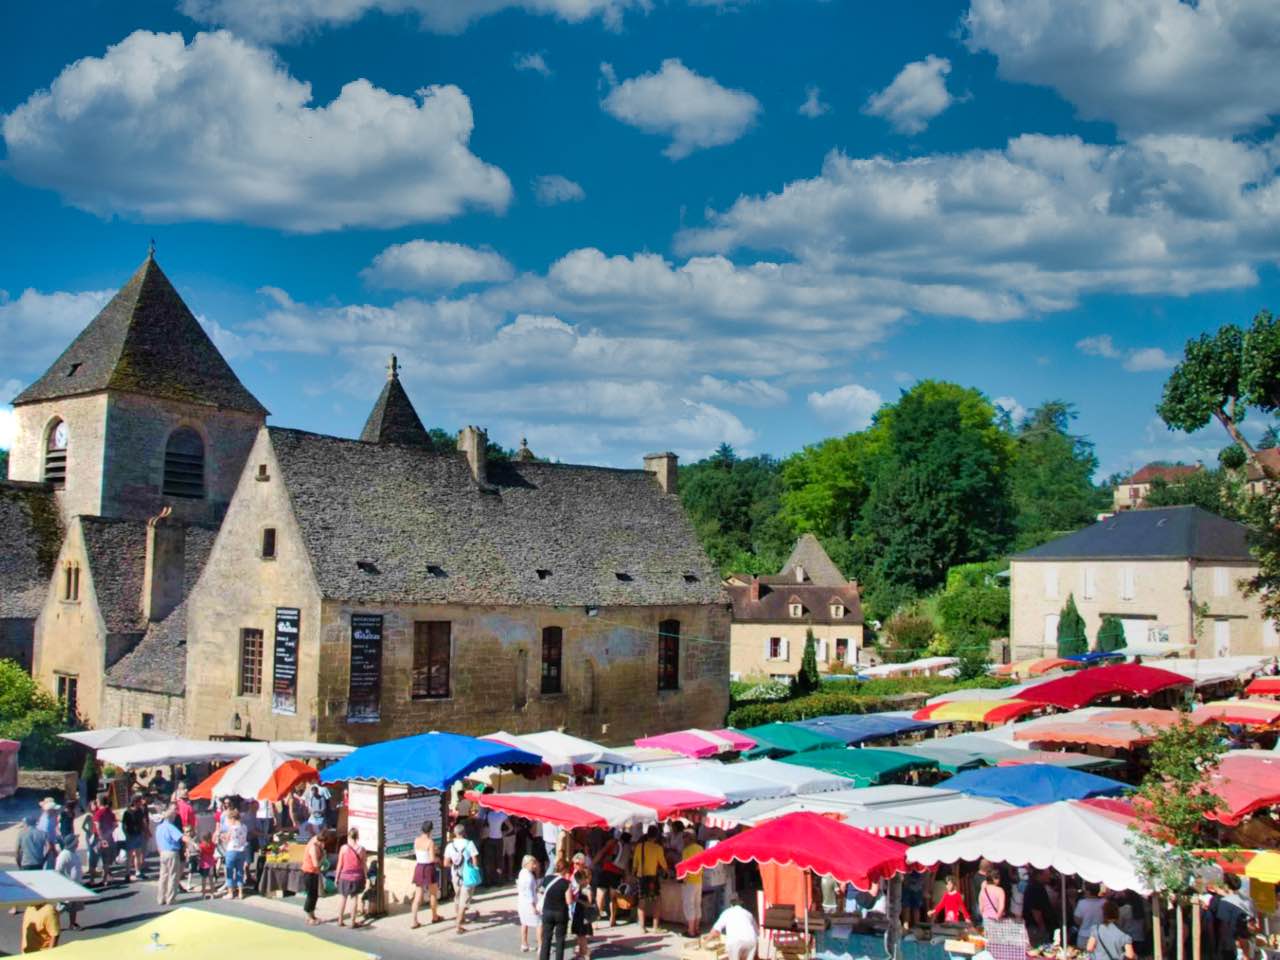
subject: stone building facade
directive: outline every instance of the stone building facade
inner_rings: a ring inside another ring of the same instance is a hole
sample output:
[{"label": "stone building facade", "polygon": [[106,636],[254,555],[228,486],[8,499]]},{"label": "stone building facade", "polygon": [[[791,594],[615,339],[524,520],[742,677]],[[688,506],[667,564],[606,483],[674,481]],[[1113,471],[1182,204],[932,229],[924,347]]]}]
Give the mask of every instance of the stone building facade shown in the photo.
[{"label": "stone building facade", "polygon": [[1274,622],[1264,618],[1259,597],[1245,597],[1240,583],[1257,573],[1257,565],[1249,550],[1244,526],[1191,506],[1127,511],[1011,558],[1011,643],[1014,660],[1056,655],[1057,620],[1070,595],[1083,618],[1091,647],[1105,616],[1116,616],[1123,624],[1129,650],[1145,654],[1202,657],[1280,654],[1280,639]]},{"label": "stone building facade", "polygon": [[676,497],[674,454],[646,456],[642,470],[615,470],[538,462],[524,444],[514,461],[492,461],[485,432],[469,426],[447,450],[436,449],[399,380],[396,360],[358,441],[266,426],[266,410],[238,380],[151,256],[45,374],[14,400],[17,431],[8,480],[0,484],[0,641],[26,650],[34,675],[91,726],[140,725],[186,734],[366,742],[428,729],[481,732],[559,727],[613,743],[679,726],[719,726],[727,708],[729,610],[726,597]]},{"label": "stone building facade", "polygon": [[808,632],[813,631],[819,672],[830,672],[833,667],[852,667],[860,662],[864,625],[858,584],[845,578],[813,534],[803,534],[780,572],[774,576],[731,575],[725,583],[733,605],[730,670],[735,678],[769,677],[787,679],[799,672]]}]

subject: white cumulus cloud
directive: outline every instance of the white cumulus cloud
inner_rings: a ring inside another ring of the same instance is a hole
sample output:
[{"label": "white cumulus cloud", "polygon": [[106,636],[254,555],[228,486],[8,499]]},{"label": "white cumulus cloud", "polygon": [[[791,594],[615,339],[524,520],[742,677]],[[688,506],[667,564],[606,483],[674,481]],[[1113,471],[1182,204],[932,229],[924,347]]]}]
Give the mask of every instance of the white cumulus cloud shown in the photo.
[{"label": "white cumulus cloud", "polygon": [[1144,347],[1121,349],[1115,344],[1111,335],[1101,334],[1082,338],[1076,342],[1077,349],[1084,354],[1112,360],[1122,360],[1123,369],[1132,372],[1145,372],[1171,369],[1179,361],[1160,347]]},{"label": "white cumulus cloud", "polygon": [[1112,336],[1105,334],[1086,337],[1077,341],[1076,346],[1081,352],[1087,355],[1099,356],[1110,359],[1117,359],[1121,357],[1121,352],[1115,347]]},{"label": "white cumulus cloud", "polygon": [[611,65],[602,64],[602,72],[611,88],[601,103],[605,111],[619,120],[646,132],[670,137],[671,142],[663,152],[673,160],[680,159],[697,150],[733,143],[745,133],[761,112],[761,105],[755,97],[744,91],[725,88],[711,78],[700,75],[684,66],[680,59],[664,60],[658,72],[644,74],[617,83]]},{"label": "white cumulus cloud", "polygon": [[1004,79],[1052,87],[1077,107],[1082,117],[1113,121],[1126,133],[1171,132],[1223,135],[1246,131],[1264,125],[1280,111],[1280,83],[1276,82],[1275,65],[1280,43],[1280,5],[1271,0],[1106,0],[972,0],[965,20],[970,48],[995,54],[999,73]]},{"label": "white cumulus cloud", "polygon": [[543,50],[533,52],[519,53],[515,55],[513,63],[516,70],[537,73],[545,77],[550,75],[552,71],[546,61]]},{"label": "white cumulus cloud", "polygon": [[467,146],[474,126],[470,101],[456,85],[429,86],[410,97],[390,93],[361,78],[347,83],[332,102],[313,106],[310,85],[291,76],[273,54],[223,31],[197,34],[188,45],[181,35],[137,30],[100,57],[86,57],[64,68],[48,89],[37,91],[2,119],[8,171],[26,183],[55,190],[70,204],[103,216],[119,214],[157,221],[240,221],[305,233],[352,226],[383,227],[448,219],[472,207],[503,211],[511,198],[511,186],[503,171],[479,159]]},{"label": "white cumulus cloud", "polygon": [[947,88],[945,79],[952,69],[948,59],[930,55],[925,60],[908,63],[885,89],[871,96],[864,106],[864,113],[885,118],[901,133],[917,134],[925,129],[929,121],[947,109],[954,100]]},{"label": "white cumulus cloud", "polygon": [[533,183],[534,195],[539,204],[546,206],[562,203],[579,201],[585,199],[585,191],[578,183],[561,175],[555,174],[537,176]]},{"label": "white cumulus cloud", "polygon": [[813,392],[808,395],[807,402],[811,409],[821,417],[849,431],[863,430],[870,425],[873,416],[883,403],[881,396],[875,391],[858,384],[848,384],[823,392]]},{"label": "white cumulus cloud", "polygon": [[806,90],[806,97],[797,111],[803,116],[814,119],[829,112],[830,108],[829,104],[821,100],[820,88],[816,86],[808,86]]},{"label": "white cumulus cloud", "polygon": [[[45,293],[29,288],[14,298],[0,289],[0,341],[5,347],[0,353],[0,380],[8,385],[11,379],[24,385],[29,384],[46,369],[103,307],[115,292],[107,290]],[[0,394],[0,403],[6,403],[13,397]]]},{"label": "white cumulus cloud", "polygon": [[470,283],[492,283],[510,279],[515,271],[506,259],[492,250],[480,249],[456,243],[417,239],[388,247],[375,256],[372,262],[360,275],[373,286],[402,290],[447,289]]}]

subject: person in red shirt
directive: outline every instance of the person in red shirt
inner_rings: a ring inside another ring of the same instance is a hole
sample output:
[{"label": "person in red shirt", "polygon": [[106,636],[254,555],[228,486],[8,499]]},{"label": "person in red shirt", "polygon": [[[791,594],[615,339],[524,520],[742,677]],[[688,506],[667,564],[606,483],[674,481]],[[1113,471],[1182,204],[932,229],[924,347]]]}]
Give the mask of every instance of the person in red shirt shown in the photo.
[{"label": "person in red shirt", "polygon": [[931,911],[931,916],[936,919],[940,913],[946,923],[958,923],[961,917],[967,922],[971,922],[971,918],[962,896],[957,889],[954,875],[948,875],[945,880],[945,892]]},{"label": "person in red shirt", "polygon": [[111,868],[115,861],[117,851],[114,833],[118,823],[116,816],[110,805],[108,795],[103,793],[98,799],[98,806],[92,815],[94,841],[99,850],[103,871],[102,886],[107,886],[110,880]]}]

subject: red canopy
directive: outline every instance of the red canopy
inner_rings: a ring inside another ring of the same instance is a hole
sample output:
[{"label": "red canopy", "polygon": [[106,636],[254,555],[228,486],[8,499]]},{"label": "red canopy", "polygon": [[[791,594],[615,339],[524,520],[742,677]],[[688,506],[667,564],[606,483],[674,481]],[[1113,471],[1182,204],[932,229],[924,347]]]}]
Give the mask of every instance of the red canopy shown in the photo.
[{"label": "red canopy", "polygon": [[1056,706],[1066,709],[1077,709],[1104,697],[1121,694],[1149,696],[1165,689],[1192,684],[1191,679],[1172,672],[1143,665],[1127,663],[1086,669],[1027,688],[1019,693],[1019,699]]},{"label": "red canopy", "polygon": [[[1268,751],[1251,751],[1231,754],[1223,758],[1211,779],[1212,789],[1224,800],[1224,807],[1210,817],[1228,826],[1235,826],[1245,817],[1257,811],[1280,804],[1280,757]],[[1247,754],[1256,753],[1256,757]]]},{"label": "red canopy", "polygon": [[1245,695],[1251,697],[1256,696],[1261,697],[1280,696],[1280,677],[1259,677],[1252,680],[1245,689]]},{"label": "red canopy", "polygon": [[906,845],[845,824],[830,817],[810,812],[795,812],[767,822],[721,842],[676,866],[677,876],[682,878],[689,873],[735,861],[778,864],[799,867],[863,889],[887,877],[906,871]]}]

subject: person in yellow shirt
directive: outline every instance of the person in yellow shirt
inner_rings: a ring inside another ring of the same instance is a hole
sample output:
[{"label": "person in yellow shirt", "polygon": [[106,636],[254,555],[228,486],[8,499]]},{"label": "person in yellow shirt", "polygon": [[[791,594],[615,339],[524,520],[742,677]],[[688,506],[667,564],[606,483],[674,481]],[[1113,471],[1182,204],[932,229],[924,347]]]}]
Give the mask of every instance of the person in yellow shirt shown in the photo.
[{"label": "person in yellow shirt", "polygon": [[61,931],[56,906],[52,903],[44,903],[27,907],[24,913],[22,931],[22,953],[33,953],[57,947]]},{"label": "person in yellow shirt", "polygon": [[632,872],[637,877],[639,888],[637,914],[641,932],[645,929],[646,914],[652,916],[653,922],[652,932],[657,935],[660,931],[660,872],[668,869],[665,853],[659,839],[659,830],[654,824],[648,830],[642,842],[636,845],[632,858]]},{"label": "person in yellow shirt", "polygon": [[[702,912],[702,870],[685,874],[682,889],[682,902],[688,937],[697,938],[700,934],[700,924]],[[687,860],[703,852],[704,847],[696,841],[696,833],[687,829],[683,835],[684,845],[681,852],[681,860]]]}]

